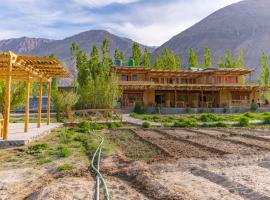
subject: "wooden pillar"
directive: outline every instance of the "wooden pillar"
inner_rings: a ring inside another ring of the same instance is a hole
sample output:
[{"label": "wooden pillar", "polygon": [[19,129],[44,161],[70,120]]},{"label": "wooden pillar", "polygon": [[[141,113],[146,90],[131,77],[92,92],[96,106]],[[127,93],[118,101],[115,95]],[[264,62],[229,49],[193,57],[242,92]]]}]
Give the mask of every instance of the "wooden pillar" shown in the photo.
[{"label": "wooden pillar", "polygon": [[175,104],[175,109],[177,107],[176,100],[176,98],[177,94],[175,89],[174,94],[175,103],[174,101]]},{"label": "wooden pillar", "polygon": [[40,128],[41,126],[41,120],[42,106],[42,88],[43,90],[42,86],[43,84],[42,83],[42,79],[40,79],[39,95],[38,108],[38,122],[37,127]]},{"label": "wooden pillar", "polygon": [[29,75],[26,81],[26,95],[25,110],[25,120],[24,131],[25,133],[28,132],[29,124],[29,104],[30,88],[30,78]]},{"label": "wooden pillar", "polygon": [[9,130],[9,126],[10,110],[11,88],[11,83],[12,79],[11,75],[12,69],[12,56],[10,53],[10,59],[8,69],[8,75],[6,79],[6,89],[5,100],[4,117],[4,123],[3,140],[8,139]]},{"label": "wooden pillar", "polygon": [[47,87],[47,91],[48,95],[46,96],[48,96],[47,105],[47,125],[51,124],[50,123],[50,109],[51,103],[50,105],[51,95],[51,82],[48,82]]}]

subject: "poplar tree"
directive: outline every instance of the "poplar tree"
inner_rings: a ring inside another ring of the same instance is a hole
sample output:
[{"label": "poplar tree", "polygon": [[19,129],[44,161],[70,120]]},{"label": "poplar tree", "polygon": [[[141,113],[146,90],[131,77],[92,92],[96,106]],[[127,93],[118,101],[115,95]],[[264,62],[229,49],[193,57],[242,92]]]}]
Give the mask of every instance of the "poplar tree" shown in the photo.
[{"label": "poplar tree", "polygon": [[123,52],[124,51],[120,51],[116,48],[114,52],[114,61],[117,61],[115,60],[120,59],[124,65],[125,61],[125,56]]},{"label": "poplar tree", "polygon": [[106,37],[103,41],[102,48],[102,63],[101,67],[109,68],[111,67],[113,63],[111,58],[110,57],[109,53],[110,49],[109,39],[107,38]]},{"label": "poplar tree", "polygon": [[137,43],[135,42],[133,43],[132,52],[132,58],[133,58],[135,62],[135,66],[139,66],[141,62],[141,58],[142,54],[140,47],[141,46]]},{"label": "poplar tree", "polygon": [[237,63],[237,67],[241,68],[245,68],[245,63],[243,50],[241,49],[240,51],[239,49]]},{"label": "poplar tree", "polygon": [[114,52],[114,60],[115,62],[118,58],[119,60],[119,52],[117,48],[116,48]]},{"label": "poplar tree", "polygon": [[219,68],[224,68],[224,65],[222,56],[220,56],[218,60],[218,65],[217,63],[218,67]]},{"label": "poplar tree", "polygon": [[212,66],[212,62],[210,49],[209,48],[205,48],[205,53],[203,57],[202,66],[202,68],[205,68],[203,69],[207,68],[211,68]]},{"label": "poplar tree", "polygon": [[163,69],[163,67],[164,67],[162,58],[160,54],[157,54],[156,58],[155,59],[154,65],[154,69]]},{"label": "poplar tree", "polygon": [[267,55],[264,51],[261,58],[262,69],[261,82],[261,84],[264,86],[268,86],[269,82],[269,72],[268,57]]},{"label": "poplar tree", "polygon": [[176,55],[175,60],[176,69],[181,69],[181,60],[179,56],[177,56]]},{"label": "poplar tree", "polygon": [[151,54],[152,53],[148,52],[147,48],[145,48],[144,51],[142,63],[142,66],[146,67],[150,67],[151,63]]},{"label": "poplar tree", "polygon": [[125,56],[123,51],[120,51],[119,54],[119,60],[120,58],[123,64],[125,63]]},{"label": "poplar tree", "polygon": [[231,52],[232,51],[228,50],[227,49],[225,58],[225,62],[224,66],[227,68],[232,68],[232,59]]},{"label": "poplar tree", "polygon": [[[238,54],[237,63],[237,67],[240,68],[245,68],[245,64],[243,50],[241,50],[243,49],[239,50]],[[245,77],[243,74],[240,79],[241,84],[242,83],[245,83]]]},{"label": "poplar tree", "polygon": [[194,68],[198,68],[199,67],[198,58],[196,53],[191,47],[189,55],[189,66]]}]

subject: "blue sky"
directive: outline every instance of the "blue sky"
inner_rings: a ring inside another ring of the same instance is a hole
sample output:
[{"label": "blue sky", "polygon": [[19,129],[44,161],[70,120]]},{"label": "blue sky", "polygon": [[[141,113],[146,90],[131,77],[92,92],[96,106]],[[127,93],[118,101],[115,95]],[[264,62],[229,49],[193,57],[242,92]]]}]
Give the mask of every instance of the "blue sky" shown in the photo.
[{"label": "blue sky", "polygon": [[241,0],[0,0],[0,39],[5,39],[24,36],[31,37],[41,37],[55,39],[62,39],[80,32],[92,29],[103,29],[120,36],[127,37],[144,44],[157,46],[165,42],[175,35],[186,29],[218,9]]}]

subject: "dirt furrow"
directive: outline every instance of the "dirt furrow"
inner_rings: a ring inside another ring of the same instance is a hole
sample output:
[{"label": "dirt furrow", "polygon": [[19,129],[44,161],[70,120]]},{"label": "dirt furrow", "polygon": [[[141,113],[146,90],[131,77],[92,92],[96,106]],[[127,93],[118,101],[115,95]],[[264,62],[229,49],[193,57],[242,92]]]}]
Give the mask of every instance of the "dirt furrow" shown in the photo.
[{"label": "dirt furrow", "polygon": [[210,158],[217,157],[224,154],[224,152],[214,149],[208,148],[203,145],[196,144],[189,141],[181,140],[177,140],[173,138],[169,138],[168,136],[164,135],[152,130],[143,130],[139,129],[141,130],[134,130],[135,133],[145,140],[146,140],[164,149],[177,158],[183,157],[186,158]]},{"label": "dirt furrow", "polygon": [[189,131],[182,129],[174,129],[176,130],[170,129],[172,130],[163,130],[162,132],[166,133],[173,137],[178,138],[186,139],[186,140],[199,144],[207,146],[207,147],[216,149],[223,152],[227,154],[233,154],[233,153],[245,155],[247,154],[256,153],[257,151],[256,149],[252,148],[251,149],[246,147],[246,146],[241,144],[237,144],[233,142],[225,140],[224,141],[222,137],[214,137],[207,135],[191,132],[194,134],[188,135]]},{"label": "dirt furrow", "polygon": [[262,151],[269,151],[270,148],[266,146],[266,145],[270,146],[266,143],[262,144],[259,140],[249,139],[251,138],[242,137],[241,135],[237,136],[234,134],[223,133],[222,131],[208,130],[187,129],[188,131],[192,131],[202,135],[207,136],[224,141],[227,141],[236,144],[244,146],[247,148],[249,153],[247,154],[258,153]]}]

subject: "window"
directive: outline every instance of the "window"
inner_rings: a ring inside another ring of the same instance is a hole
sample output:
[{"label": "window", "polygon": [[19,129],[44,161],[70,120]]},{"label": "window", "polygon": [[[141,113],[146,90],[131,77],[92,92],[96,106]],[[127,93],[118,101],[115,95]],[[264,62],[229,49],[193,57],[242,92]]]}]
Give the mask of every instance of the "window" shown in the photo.
[{"label": "window", "polygon": [[135,74],[133,75],[132,76],[131,80],[133,81],[137,81],[138,80],[138,76]]},{"label": "window", "polygon": [[121,80],[124,81],[128,81],[128,76],[126,75],[121,75]]}]

